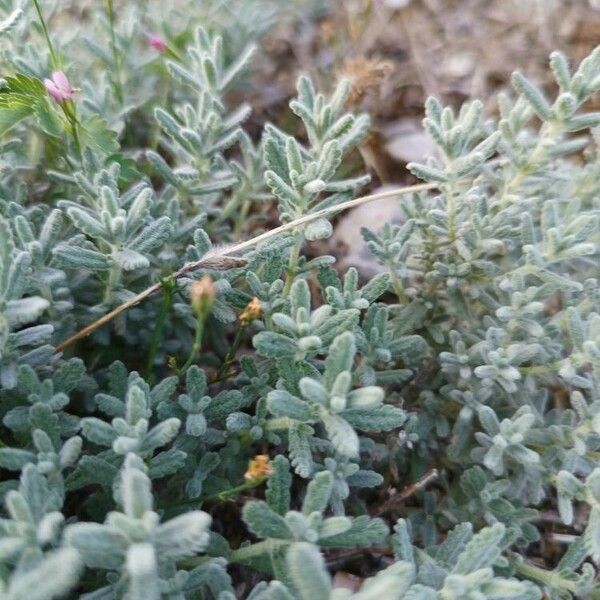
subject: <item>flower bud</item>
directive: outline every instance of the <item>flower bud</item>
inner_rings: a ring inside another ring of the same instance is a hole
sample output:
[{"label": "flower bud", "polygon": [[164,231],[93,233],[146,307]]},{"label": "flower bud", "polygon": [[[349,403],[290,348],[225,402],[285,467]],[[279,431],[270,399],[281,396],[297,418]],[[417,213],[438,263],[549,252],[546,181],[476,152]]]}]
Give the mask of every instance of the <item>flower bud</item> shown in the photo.
[{"label": "flower bud", "polygon": [[239,315],[239,320],[242,325],[246,326],[252,321],[260,318],[262,314],[262,308],[261,303],[259,299],[255,297],[250,302]]},{"label": "flower bud", "polygon": [[193,282],[190,288],[190,296],[191,306],[194,313],[198,318],[206,317],[210,311],[214,302],[216,296],[216,292],[214,284],[212,280],[209,276],[204,276],[201,280]]},{"label": "flower bud", "polygon": [[248,481],[256,481],[265,479],[273,473],[273,469],[268,455],[256,455],[249,463],[248,468],[245,474],[245,479]]},{"label": "flower bud", "polygon": [[153,48],[161,53],[165,53],[168,49],[168,45],[164,38],[158,34],[150,34],[148,37],[148,44]]},{"label": "flower bud", "polygon": [[44,79],[44,85],[48,93],[56,103],[63,103],[72,99],[75,91],[72,87],[66,75],[63,71],[57,71],[52,74],[51,79]]}]

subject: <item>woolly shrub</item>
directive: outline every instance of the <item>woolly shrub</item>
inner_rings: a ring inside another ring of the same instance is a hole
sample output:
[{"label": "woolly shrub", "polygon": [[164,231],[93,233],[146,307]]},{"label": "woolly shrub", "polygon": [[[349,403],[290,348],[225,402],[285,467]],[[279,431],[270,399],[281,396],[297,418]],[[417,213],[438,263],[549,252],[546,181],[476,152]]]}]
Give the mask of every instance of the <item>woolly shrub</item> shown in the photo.
[{"label": "woolly shrub", "polygon": [[[599,597],[595,566],[600,557],[600,251],[600,164],[594,132],[600,113],[586,111],[586,103],[600,87],[600,49],[572,70],[562,53],[553,53],[550,63],[557,85],[550,100],[522,74],[514,74],[512,92],[499,98],[499,119],[486,121],[480,101],[468,102],[457,112],[429,98],[424,126],[439,147],[435,159],[409,167],[425,183],[416,194],[397,192],[405,220],[362,235],[381,272],[364,282],[354,267],[339,275],[333,256],[306,257],[307,242],[330,237],[335,208],[364,190],[370,179],[356,167],[355,150],[369,129],[368,117],[347,112],[348,81],[323,94],[304,76],[289,107],[295,116],[294,135],[268,123],[259,136],[245,131],[250,105],[234,101],[247,94],[260,59],[256,44],[278,13],[276,3],[244,1],[166,6],[164,2],[95,3],[76,36],[57,2],[3,2],[0,28],[4,77],[0,91],[0,402],[3,517],[0,521],[0,596],[11,600],[67,597],[232,599],[240,593],[253,600],[383,599],[518,599]],[[362,555],[363,586],[356,593],[333,586],[330,566]],[[274,226],[273,207],[284,230],[236,247]],[[552,545],[544,563],[530,559]],[[83,336],[70,337],[107,314]]]}]

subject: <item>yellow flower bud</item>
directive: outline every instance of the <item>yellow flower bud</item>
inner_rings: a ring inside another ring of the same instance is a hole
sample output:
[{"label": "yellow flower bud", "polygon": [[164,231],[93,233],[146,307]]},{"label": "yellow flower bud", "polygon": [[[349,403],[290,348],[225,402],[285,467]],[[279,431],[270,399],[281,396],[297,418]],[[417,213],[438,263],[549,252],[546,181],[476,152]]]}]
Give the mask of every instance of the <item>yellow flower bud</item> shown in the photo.
[{"label": "yellow flower bud", "polygon": [[255,297],[245,308],[239,315],[239,320],[242,325],[248,325],[252,321],[261,317],[262,313],[262,307],[259,299]]},{"label": "yellow flower bud", "polygon": [[245,474],[245,479],[248,481],[255,481],[262,480],[272,475],[273,469],[268,455],[257,455],[248,463],[248,468]]},{"label": "yellow flower bud", "polygon": [[211,309],[216,296],[216,292],[214,284],[210,276],[206,275],[199,280],[191,284],[190,291],[190,298],[192,309],[197,317],[203,317],[207,316]]}]

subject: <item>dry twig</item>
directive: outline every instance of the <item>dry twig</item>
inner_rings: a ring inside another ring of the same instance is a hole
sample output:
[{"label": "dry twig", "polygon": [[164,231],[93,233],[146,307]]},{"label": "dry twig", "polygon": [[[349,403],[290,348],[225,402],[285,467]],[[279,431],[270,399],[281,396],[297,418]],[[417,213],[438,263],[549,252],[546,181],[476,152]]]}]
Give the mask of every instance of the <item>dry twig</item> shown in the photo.
[{"label": "dry twig", "polygon": [[[399,493],[392,495],[389,499],[379,506],[369,512],[370,517],[377,517],[395,508],[399,504],[403,502],[422,489],[437,478],[439,474],[436,468],[430,470],[422,477],[414,483],[407,486]],[[338,551],[331,555],[328,555],[327,566],[330,569],[337,569],[341,567],[350,560],[359,557],[363,558],[368,555],[385,555],[390,553],[391,549],[387,547],[385,548],[357,548]]]},{"label": "dry twig", "polygon": [[394,509],[398,505],[422,489],[437,478],[439,474],[436,468],[430,470],[422,477],[414,483],[407,486],[399,493],[393,495],[386,501],[378,507],[376,507],[369,513],[374,518]]},{"label": "dry twig", "polygon": [[[170,276],[175,280],[203,267],[208,268],[214,268],[215,259],[227,257],[246,250],[278,235],[298,227],[316,219],[358,206],[365,203],[388,197],[403,195],[436,189],[437,184],[425,183],[385,191],[356,198],[302,217],[261,234],[243,242],[216,250],[209,257],[188,263]],[[160,290],[162,284],[157,282],[79,331],[69,338],[59,344],[55,349],[62,351],[89,335],[118,316]]]}]

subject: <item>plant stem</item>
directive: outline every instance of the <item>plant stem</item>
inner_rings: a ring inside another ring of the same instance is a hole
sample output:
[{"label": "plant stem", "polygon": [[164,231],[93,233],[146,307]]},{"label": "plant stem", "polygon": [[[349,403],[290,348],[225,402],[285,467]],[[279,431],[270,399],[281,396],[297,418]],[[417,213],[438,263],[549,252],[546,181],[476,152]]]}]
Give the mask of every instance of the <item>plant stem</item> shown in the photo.
[{"label": "plant stem", "polygon": [[[283,540],[271,538],[260,542],[239,548],[231,553],[228,559],[229,564],[238,563],[244,563],[254,558],[262,556],[266,554],[269,555],[272,550],[279,547],[288,545],[293,542],[290,540]],[[206,561],[206,557],[201,556],[183,561],[179,564],[185,568],[193,568],[201,564]]]},{"label": "plant stem", "polygon": [[288,429],[296,423],[298,422],[289,417],[277,417],[269,420],[265,425],[265,429],[270,430],[284,430]]},{"label": "plant stem", "polygon": [[214,381],[218,381],[223,379],[230,367],[241,344],[247,325],[241,324],[237,330],[232,344],[216,374]]},{"label": "plant stem", "polygon": [[152,371],[162,333],[167,315],[171,309],[173,301],[173,294],[175,282],[171,276],[161,281],[163,292],[162,300],[152,337],[146,368],[146,380],[151,382],[152,376]]},{"label": "plant stem", "polygon": [[242,187],[240,189],[233,193],[228,201],[218,216],[217,215],[216,224],[218,225],[222,223],[230,217],[234,213],[239,213],[238,209],[239,205],[239,201],[240,197],[245,193]]},{"label": "plant stem", "polygon": [[118,284],[120,277],[121,273],[121,269],[114,256],[117,250],[113,249],[112,265],[111,265],[104,295],[104,302],[109,303],[112,297],[114,291]]},{"label": "plant stem", "polygon": [[250,480],[232,488],[222,491],[207,497],[203,500],[218,500],[225,501],[241,492],[249,490],[259,486],[266,481],[267,477],[262,477],[262,478]]},{"label": "plant stem", "polygon": [[76,117],[74,117],[72,123],[71,122],[72,128],[72,133],[75,146],[80,160],[82,159],[82,150],[79,136],[78,127],[78,123]]},{"label": "plant stem", "polygon": [[439,474],[436,468],[431,469],[417,481],[407,486],[399,493],[392,496],[381,505],[370,511],[370,515],[374,517],[379,516],[395,508],[409,498],[424,488],[430,483],[438,478]]},{"label": "plant stem", "polygon": [[395,293],[399,300],[400,304],[407,304],[408,300],[401,281],[396,272],[393,265],[387,265],[390,273],[391,283]]},{"label": "plant stem", "polygon": [[49,34],[45,20],[38,0],[33,0],[34,5],[36,10],[51,57],[52,69],[57,70],[60,65],[57,54],[54,48],[51,40]]},{"label": "plant stem", "polygon": [[79,122],[77,116],[76,106],[72,100],[60,104],[66,118],[70,125],[70,131],[80,162],[82,159],[82,150],[80,141],[79,130],[78,132]]},{"label": "plant stem", "polygon": [[525,577],[538,581],[555,589],[569,591],[575,594],[578,592],[578,588],[575,582],[572,582],[560,576],[560,574],[554,571],[550,571],[536,566],[529,563],[522,562],[516,565],[516,571]]},{"label": "plant stem", "polygon": [[290,544],[291,540],[283,540],[271,538],[251,545],[242,547],[232,552],[229,558],[229,563],[242,563],[252,559],[266,554],[268,555],[273,549]]},{"label": "plant stem", "polygon": [[448,231],[450,243],[456,242],[457,232],[456,216],[457,212],[457,198],[459,194],[456,188],[454,179],[450,179],[446,187],[448,222]]},{"label": "plant stem", "polygon": [[197,355],[201,348],[202,339],[204,331],[206,319],[208,315],[199,315],[196,319],[196,326],[194,342],[190,354],[182,367],[177,371],[179,376],[183,375],[196,359]]},{"label": "plant stem", "polygon": [[525,366],[519,367],[519,370],[526,375],[532,375],[552,373],[556,373],[556,370],[562,366],[563,360],[559,360],[550,363],[546,365],[539,365]]},{"label": "plant stem", "polygon": [[545,160],[548,149],[552,144],[555,139],[561,135],[562,129],[559,123],[555,122],[546,122],[542,127],[538,141],[526,162],[517,169],[513,176],[505,187],[500,198],[499,206],[505,206],[510,195],[518,190],[525,178],[534,172],[541,162]]},{"label": "plant stem", "polygon": [[301,234],[297,233],[296,236],[296,240],[290,254],[288,265],[286,271],[286,277],[283,292],[284,297],[288,295],[295,279],[297,272],[301,246]]},{"label": "plant stem", "polygon": [[[168,81],[165,77],[161,77],[159,81],[158,98],[157,106],[166,106],[168,102],[169,90]],[[155,119],[153,123],[149,137],[149,149],[156,150],[160,142],[161,130],[159,121]]]},{"label": "plant stem", "polygon": [[239,212],[238,213],[238,217],[236,220],[234,228],[234,234],[235,238],[239,238],[243,225],[246,221],[247,216],[252,205],[252,199],[245,199]]},{"label": "plant stem", "polygon": [[114,0],[106,0],[105,5],[110,27],[111,45],[111,49],[113,60],[113,67],[114,71],[113,80],[114,91],[118,101],[122,105],[124,100],[123,95],[123,91],[120,76],[121,71],[120,64],[120,58],[117,47],[116,40],[115,23]]},{"label": "plant stem", "polygon": [[170,514],[178,509],[188,507],[194,507],[198,509],[207,501],[214,500],[226,501],[227,500],[241,492],[249,490],[258,487],[266,481],[267,477],[263,477],[263,478],[247,481],[242,484],[202,498],[197,498],[171,504],[164,505],[160,507],[163,510],[167,511],[165,516],[170,516]]}]

